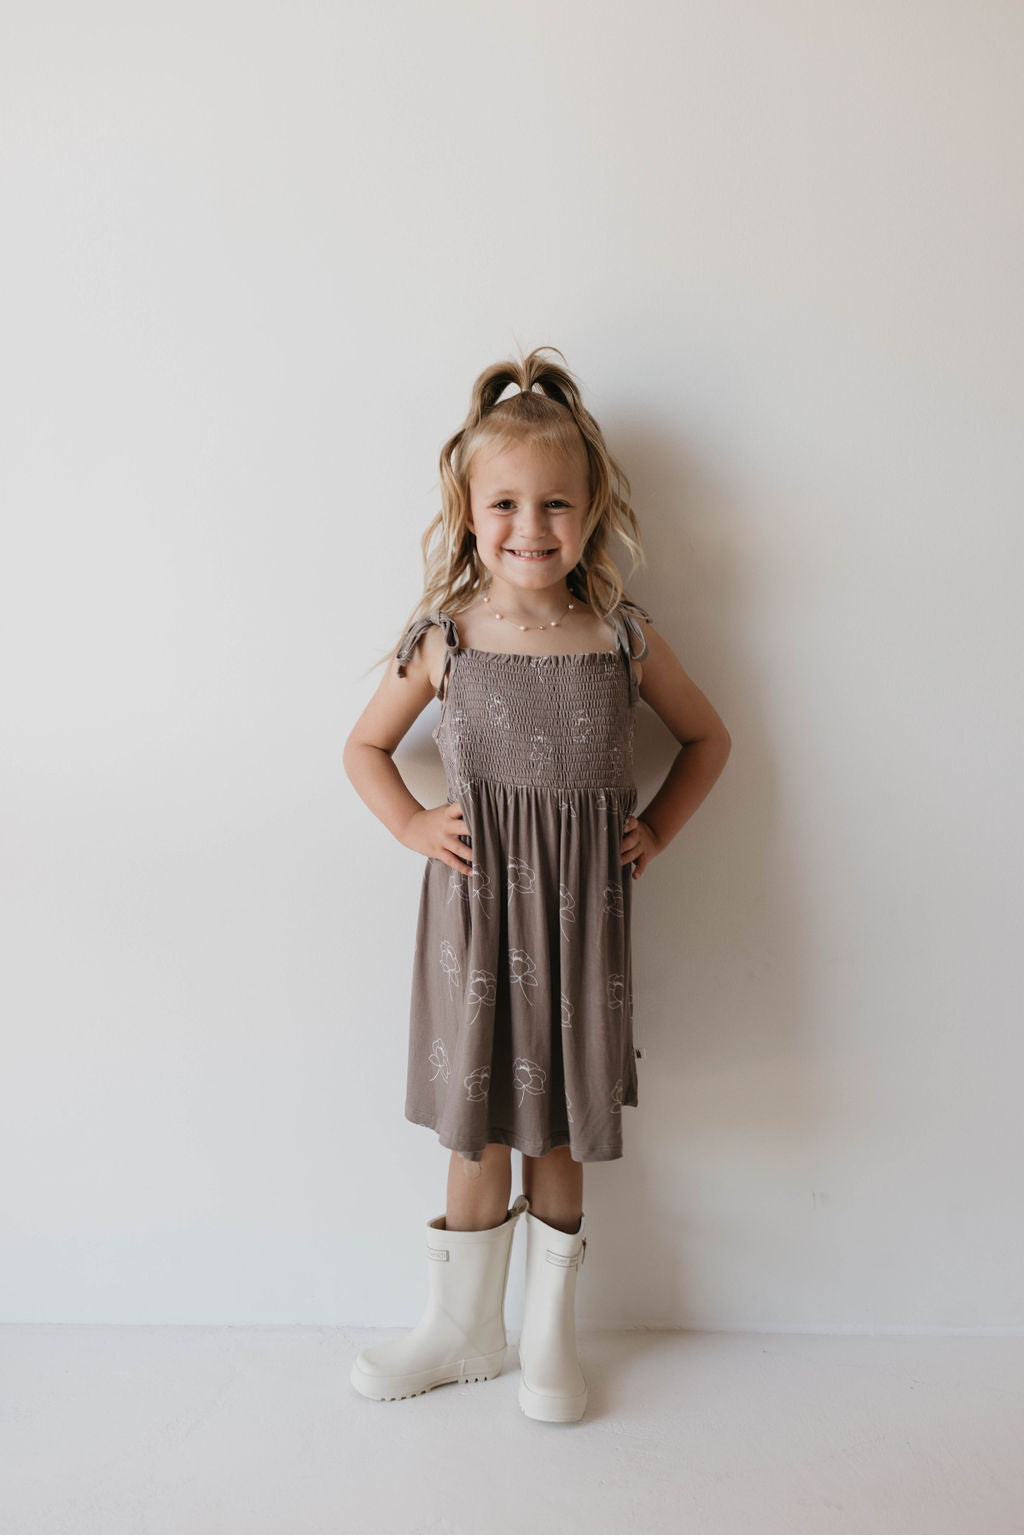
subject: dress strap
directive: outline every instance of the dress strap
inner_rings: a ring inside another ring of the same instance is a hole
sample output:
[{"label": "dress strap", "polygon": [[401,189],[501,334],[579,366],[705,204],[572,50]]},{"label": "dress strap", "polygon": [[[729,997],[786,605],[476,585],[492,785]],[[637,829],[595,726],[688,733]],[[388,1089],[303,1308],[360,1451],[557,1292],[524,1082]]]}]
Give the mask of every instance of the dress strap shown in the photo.
[{"label": "dress strap", "polygon": [[[650,651],[646,635],[636,615],[652,623],[652,615],[634,601],[629,606],[622,604],[613,616],[612,621],[618,635],[619,645],[629,670],[630,700],[634,705],[639,699],[639,687],[633,663],[644,660]],[[634,649],[634,635],[639,642],[639,649]]]},{"label": "dress strap", "polygon": [[419,640],[432,623],[442,627],[445,635],[446,649],[444,668],[435,696],[441,700],[444,696],[446,680],[452,663],[460,648],[460,639],[454,618],[446,612],[436,610],[414,620],[405,631],[396,653],[397,674],[400,678],[406,676],[406,664],[410,659]]}]

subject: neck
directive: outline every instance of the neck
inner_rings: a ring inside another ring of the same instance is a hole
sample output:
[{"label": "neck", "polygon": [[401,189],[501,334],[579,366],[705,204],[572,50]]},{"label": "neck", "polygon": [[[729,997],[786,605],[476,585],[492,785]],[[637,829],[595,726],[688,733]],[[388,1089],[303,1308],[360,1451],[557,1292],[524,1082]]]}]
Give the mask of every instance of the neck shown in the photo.
[{"label": "neck", "polygon": [[492,579],[485,591],[489,606],[512,621],[530,625],[542,625],[561,618],[566,615],[570,602],[575,602],[573,595],[564,580],[549,587],[526,593],[506,583]]}]

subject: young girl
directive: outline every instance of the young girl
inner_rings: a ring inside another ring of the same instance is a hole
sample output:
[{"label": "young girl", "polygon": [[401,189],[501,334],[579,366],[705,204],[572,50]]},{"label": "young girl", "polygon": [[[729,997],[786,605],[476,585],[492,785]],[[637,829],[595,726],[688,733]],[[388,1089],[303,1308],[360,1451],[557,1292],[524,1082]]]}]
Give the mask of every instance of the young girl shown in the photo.
[{"label": "young girl", "polygon": [[[542,347],[519,361],[492,365],[475,380],[469,416],[440,454],[442,509],[422,541],[441,535],[427,562],[425,593],[380,685],[345,742],[344,767],[360,796],[402,844],[425,858],[415,952],[405,1116],[432,1129],[450,1152],[446,1212],[426,1225],[430,1303],[411,1334],[361,1352],[350,1375],[356,1390],[380,1401],[415,1395],[445,1382],[488,1379],[501,1373],[506,1347],[504,1298],[515,1224],[526,1215],[527,1247],[519,1404],[528,1417],[573,1422],[586,1410],[587,1388],[577,1357],[574,1307],[577,1270],[584,1257],[581,1163],[622,1157],[622,1110],[639,1102],[632,1036],[631,887],[706,797],[730,754],[729,732],[641,607],[628,599],[611,554],[615,534],[638,562],[643,554],[628,485],[567,369],[542,356]],[[423,808],[407,789],[391,754],[434,696],[443,700],[434,738],[447,771],[447,804]],[[636,709],[643,696],[682,745],[664,784],[639,816],[633,761]],[[510,1208],[512,1147],[522,1153],[523,1192]]]}]

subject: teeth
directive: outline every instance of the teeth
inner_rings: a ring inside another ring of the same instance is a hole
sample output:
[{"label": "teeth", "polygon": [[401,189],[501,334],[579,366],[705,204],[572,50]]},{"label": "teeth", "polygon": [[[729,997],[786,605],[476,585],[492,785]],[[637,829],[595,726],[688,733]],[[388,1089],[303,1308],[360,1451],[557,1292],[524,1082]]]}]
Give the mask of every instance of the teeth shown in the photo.
[{"label": "teeth", "polygon": [[509,550],[508,552],[518,558],[530,559],[545,558],[551,551],[541,551],[529,552]]}]

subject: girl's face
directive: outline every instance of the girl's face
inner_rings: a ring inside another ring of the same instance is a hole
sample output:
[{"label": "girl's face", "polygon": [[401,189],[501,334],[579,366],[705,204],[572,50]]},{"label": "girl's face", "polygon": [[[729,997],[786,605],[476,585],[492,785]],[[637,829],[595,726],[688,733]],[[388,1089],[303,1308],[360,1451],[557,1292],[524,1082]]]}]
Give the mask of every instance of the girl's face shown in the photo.
[{"label": "girl's face", "polygon": [[479,557],[492,576],[491,596],[498,609],[507,600],[514,611],[537,612],[552,600],[564,596],[566,578],[583,556],[583,527],[588,507],[588,470],[583,450],[578,460],[524,441],[501,451],[483,448],[477,453],[470,476],[469,528],[475,533]]}]

